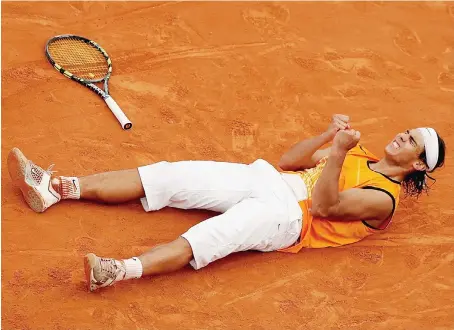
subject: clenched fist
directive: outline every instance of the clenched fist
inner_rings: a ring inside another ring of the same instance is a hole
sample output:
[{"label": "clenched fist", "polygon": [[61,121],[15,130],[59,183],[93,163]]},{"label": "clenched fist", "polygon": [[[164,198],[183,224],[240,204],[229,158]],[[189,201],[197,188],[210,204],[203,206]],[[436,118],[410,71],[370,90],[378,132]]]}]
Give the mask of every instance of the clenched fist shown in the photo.
[{"label": "clenched fist", "polygon": [[360,132],[352,129],[349,129],[345,130],[341,130],[337,132],[334,138],[333,143],[333,147],[344,152],[347,152],[358,144],[361,135]]},{"label": "clenched fist", "polygon": [[334,114],[332,118],[332,122],[328,128],[326,132],[331,140],[335,137],[336,133],[340,131],[340,130],[344,130],[350,128],[349,121],[349,116],[340,114]]}]

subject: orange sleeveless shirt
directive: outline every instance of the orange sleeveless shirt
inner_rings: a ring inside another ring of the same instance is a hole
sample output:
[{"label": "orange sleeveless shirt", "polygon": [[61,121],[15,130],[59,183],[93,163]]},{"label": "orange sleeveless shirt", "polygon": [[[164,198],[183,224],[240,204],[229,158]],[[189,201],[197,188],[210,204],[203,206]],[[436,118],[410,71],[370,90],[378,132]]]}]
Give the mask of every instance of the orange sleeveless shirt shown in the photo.
[{"label": "orange sleeveless shirt", "polygon": [[352,188],[376,189],[388,194],[393,199],[393,209],[388,219],[381,224],[380,228],[373,228],[363,221],[359,219],[345,220],[323,219],[312,216],[310,212],[312,191],[327,161],[327,156],[319,161],[315,167],[301,171],[292,172],[286,171],[283,173],[288,173],[299,174],[307,186],[308,194],[308,199],[298,202],[303,211],[303,224],[300,238],[295,244],[287,248],[279,250],[282,252],[297,253],[303,248],[315,248],[334,247],[353,243],[361,240],[388,227],[394,213],[395,209],[398,204],[401,187],[400,183],[370,169],[368,164],[378,162],[378,158],[361,145],[358,145],[348,152],[343,164],[339,180],[339,192]]}]

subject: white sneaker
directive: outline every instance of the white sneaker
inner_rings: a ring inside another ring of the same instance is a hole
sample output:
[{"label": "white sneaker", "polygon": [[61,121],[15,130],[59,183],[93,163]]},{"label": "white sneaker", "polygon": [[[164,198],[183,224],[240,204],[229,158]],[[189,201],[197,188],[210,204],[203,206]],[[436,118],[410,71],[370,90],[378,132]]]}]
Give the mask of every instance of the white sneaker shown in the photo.
[{"label": "white sneaker", "polygon": [[123,262],[110,258],[101,258],[92,253],[90,253],[85,256],[84,261],[84,266],[88,289],[92,292],[97,290],[97,289],[113,285],[116,281],[124,279],[126,272],[125,266]]},{"label": "white sneaker", "polygon": [[14,185],[19,187],[28,205],[36,212],[43,212],[48,208],[61,200],[61,196],[53,188],[51,184],[52,164],[46,171],[32,162],[33,161],[28,160],[18,148],[13,148],[8,155],[8,159],[7,160],[9,173]]}]

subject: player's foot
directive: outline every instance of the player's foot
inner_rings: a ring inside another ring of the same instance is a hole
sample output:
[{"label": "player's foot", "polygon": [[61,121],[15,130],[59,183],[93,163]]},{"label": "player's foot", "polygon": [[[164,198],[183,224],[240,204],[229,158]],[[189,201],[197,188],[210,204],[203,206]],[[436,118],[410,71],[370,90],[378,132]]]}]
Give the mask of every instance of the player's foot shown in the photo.
[{"label": "player's foot", "polygon": [[101,258],[92,253],[90,253],[85,256],[84,261],[85,274],[89,291],[93,292],[100,288],[110,286],[119,280],[125,279],[126,271],[125,266],[123,262],[110,258]]},{"label": "player's foot", "polygon": [[18,148],[13,148],[8,155],[8,159],[7,160],[9,173],[13,182],[13,184],[19,187],[28,205],[36,212],[43,212],[48,208],[61,200],[60,194],[55,191],[51,185],[52,165],[46,170],[44,170],[26,158]]}]

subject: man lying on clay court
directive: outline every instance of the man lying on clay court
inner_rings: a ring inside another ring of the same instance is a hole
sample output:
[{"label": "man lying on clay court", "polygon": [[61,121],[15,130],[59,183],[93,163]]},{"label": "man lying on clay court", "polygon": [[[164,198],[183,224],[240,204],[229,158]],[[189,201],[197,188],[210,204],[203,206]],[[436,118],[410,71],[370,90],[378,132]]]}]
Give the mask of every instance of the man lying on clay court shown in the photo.
[{"label": "man lying on clay court", "polygon": [[[359,143],[360,133],[350,128],[348,115],[335,115],[327,131],[320,135],[298,143],[282,156],[279,165],[284,171],[279,172],[267,162],[260,159],[248,165],[244,164],[204,161],[161,162],[133,169],[104,173],[83,177],[53,177],[50,169],[46,171],[30,161],[15,147],[8,155],[8,167],[12,180],[21,190],[29,206],[37,212],[42,212],[62,199],[83,199],[115,204],[140,199],[145,211],[157,211],[167,206],[182,209],[207,209],[221,213],[197,224],[172,242],[154,247],[139,256],[121,260],[102,258],[90,253],[84,259],[87,282],[90,292],[111,285],[119,281],[175,271],[189,264],[197,270],[232,253],[246,250],[296,252],[304,248],[333,247],[353,243],[387,228],[398,204],[401,186],[407,195],[416,196],[428,188],[426,181],[428,173],[443,165],[445,154],[445,143],[432,128],[418,128],[399,133],[384,149],[385,158],[379,159]],[[319,149],[330,142],[332,147]]]}]

